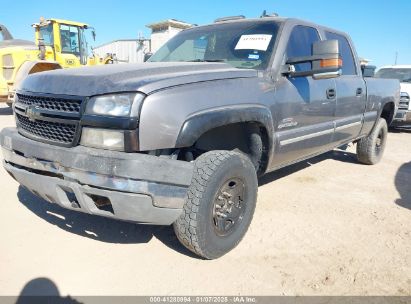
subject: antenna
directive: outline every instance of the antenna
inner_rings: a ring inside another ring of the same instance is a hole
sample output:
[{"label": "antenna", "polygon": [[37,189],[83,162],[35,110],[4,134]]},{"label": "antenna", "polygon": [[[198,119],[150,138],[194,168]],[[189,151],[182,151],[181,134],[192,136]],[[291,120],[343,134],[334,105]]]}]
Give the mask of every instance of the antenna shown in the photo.
[{"label": "antenna", "polygon": [[397,65],[398,57],[398,51],[396,51],[395,54],[395,65]]},{"label": "antenna", "polygon": [[261,18],[272,17],[276,17],[280,16],[278,14],[274,12],[275,13],[269,13],[268,15],[266,10],[264,10],[260,17]]},{"label": "antenna", "polygon": [[143,31],[139,30],[141,31],[138,31],[137,37],[137,41],[139,45],[139,47],[142,47],[143,46],[145,41],[147,40],[144,36]]}]

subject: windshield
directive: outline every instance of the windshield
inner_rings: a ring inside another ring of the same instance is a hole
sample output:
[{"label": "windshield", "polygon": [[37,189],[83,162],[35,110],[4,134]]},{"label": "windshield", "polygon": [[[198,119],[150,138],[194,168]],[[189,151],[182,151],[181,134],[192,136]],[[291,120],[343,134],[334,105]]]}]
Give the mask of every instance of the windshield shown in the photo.
[{"label": "windshield", "polygon": [[90,28],[80,29],[80,30],[80,61],[82,65],[86,65],[87,63],[88,56],[93,54],[93,48],[88,42],[94,40],[92,32],[93,34],[94,29]]},{"label": "windshield", "polygon": [[401,82],[411,82],[411,68],[384,68],[380,70],[376,73],[375,77],[380,78],[394,79],[398,79]]},{"label": "windshield", "polygon": [[152,56],[148,61],[153,62],[225,62],[237,68],[252,69],[265,69],[269,62],[278,31],[279,24],[272,22],[267,22],[255,24],[245,22],[243,23],[231,23],[214,25],[192,29],[181,32],[171,39]]},{"label": "windshield", "polygon": [[82,32],[82,45],[84,49],[84,53],[88,54],[87,55],[87,56],[92,54],[93,52],[93,45],[92,45],[94,40],[93,33],[94,29],[92,28],[84,28],[86,29],[82,29],[81,34]]},{"label": "windshield", "polygon": [[41,26],[39,29],[40,34],[40,38],[42,38],[45,45],[49,45],[49,46],[53,45],[53,27],[51,23],[45,26]]}]

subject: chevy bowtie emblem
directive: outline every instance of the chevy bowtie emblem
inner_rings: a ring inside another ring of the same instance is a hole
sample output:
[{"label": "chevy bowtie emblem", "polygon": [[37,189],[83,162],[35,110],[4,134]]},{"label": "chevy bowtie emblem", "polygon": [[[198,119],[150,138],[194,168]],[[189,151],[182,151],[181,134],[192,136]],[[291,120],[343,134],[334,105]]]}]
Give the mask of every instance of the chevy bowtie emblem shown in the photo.
[{"label": "chevy bowtie emblem", "polygon": [[25,111],[25,113],[29,120],[32,121],[32,122],[41,117],[40,111],[39,113],[40,108],[36,106],[28,106]]}]

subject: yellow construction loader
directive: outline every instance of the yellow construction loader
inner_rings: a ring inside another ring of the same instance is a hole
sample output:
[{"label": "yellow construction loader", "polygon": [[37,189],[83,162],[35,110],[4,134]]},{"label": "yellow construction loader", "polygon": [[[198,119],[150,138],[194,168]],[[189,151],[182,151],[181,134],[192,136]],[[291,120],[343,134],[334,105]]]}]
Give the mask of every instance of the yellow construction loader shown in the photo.
[{"label": "yellow construction loader", "polygon": [[24,40],[14,39],[6,27],[0,24],[0,29],[3,39],[0,43],[0,102],[5,102],[10,106],[14,98],[14,91],[18,84],[29,74],[50,70],[65,68],[106,64],[110,64],[116,62],[115,55],[109,54],[104,58],[95,55],[89,43],[90,39],[95,40],[95,29],[86,24],[78,22],[56,19],[48,19],[40,18],[40,22],[32,25],[35,30],[35,42]]}]

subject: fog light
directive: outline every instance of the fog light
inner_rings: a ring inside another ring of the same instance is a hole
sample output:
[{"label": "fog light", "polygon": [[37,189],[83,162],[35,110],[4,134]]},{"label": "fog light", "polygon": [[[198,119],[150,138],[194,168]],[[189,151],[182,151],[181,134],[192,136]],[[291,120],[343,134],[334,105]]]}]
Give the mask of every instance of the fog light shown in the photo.
[{"label": "fog light", "polygon": [[84,146],[106,149],[124,151],[124,131],[91,128],[83,127],[82,132],[80,144]]}]

